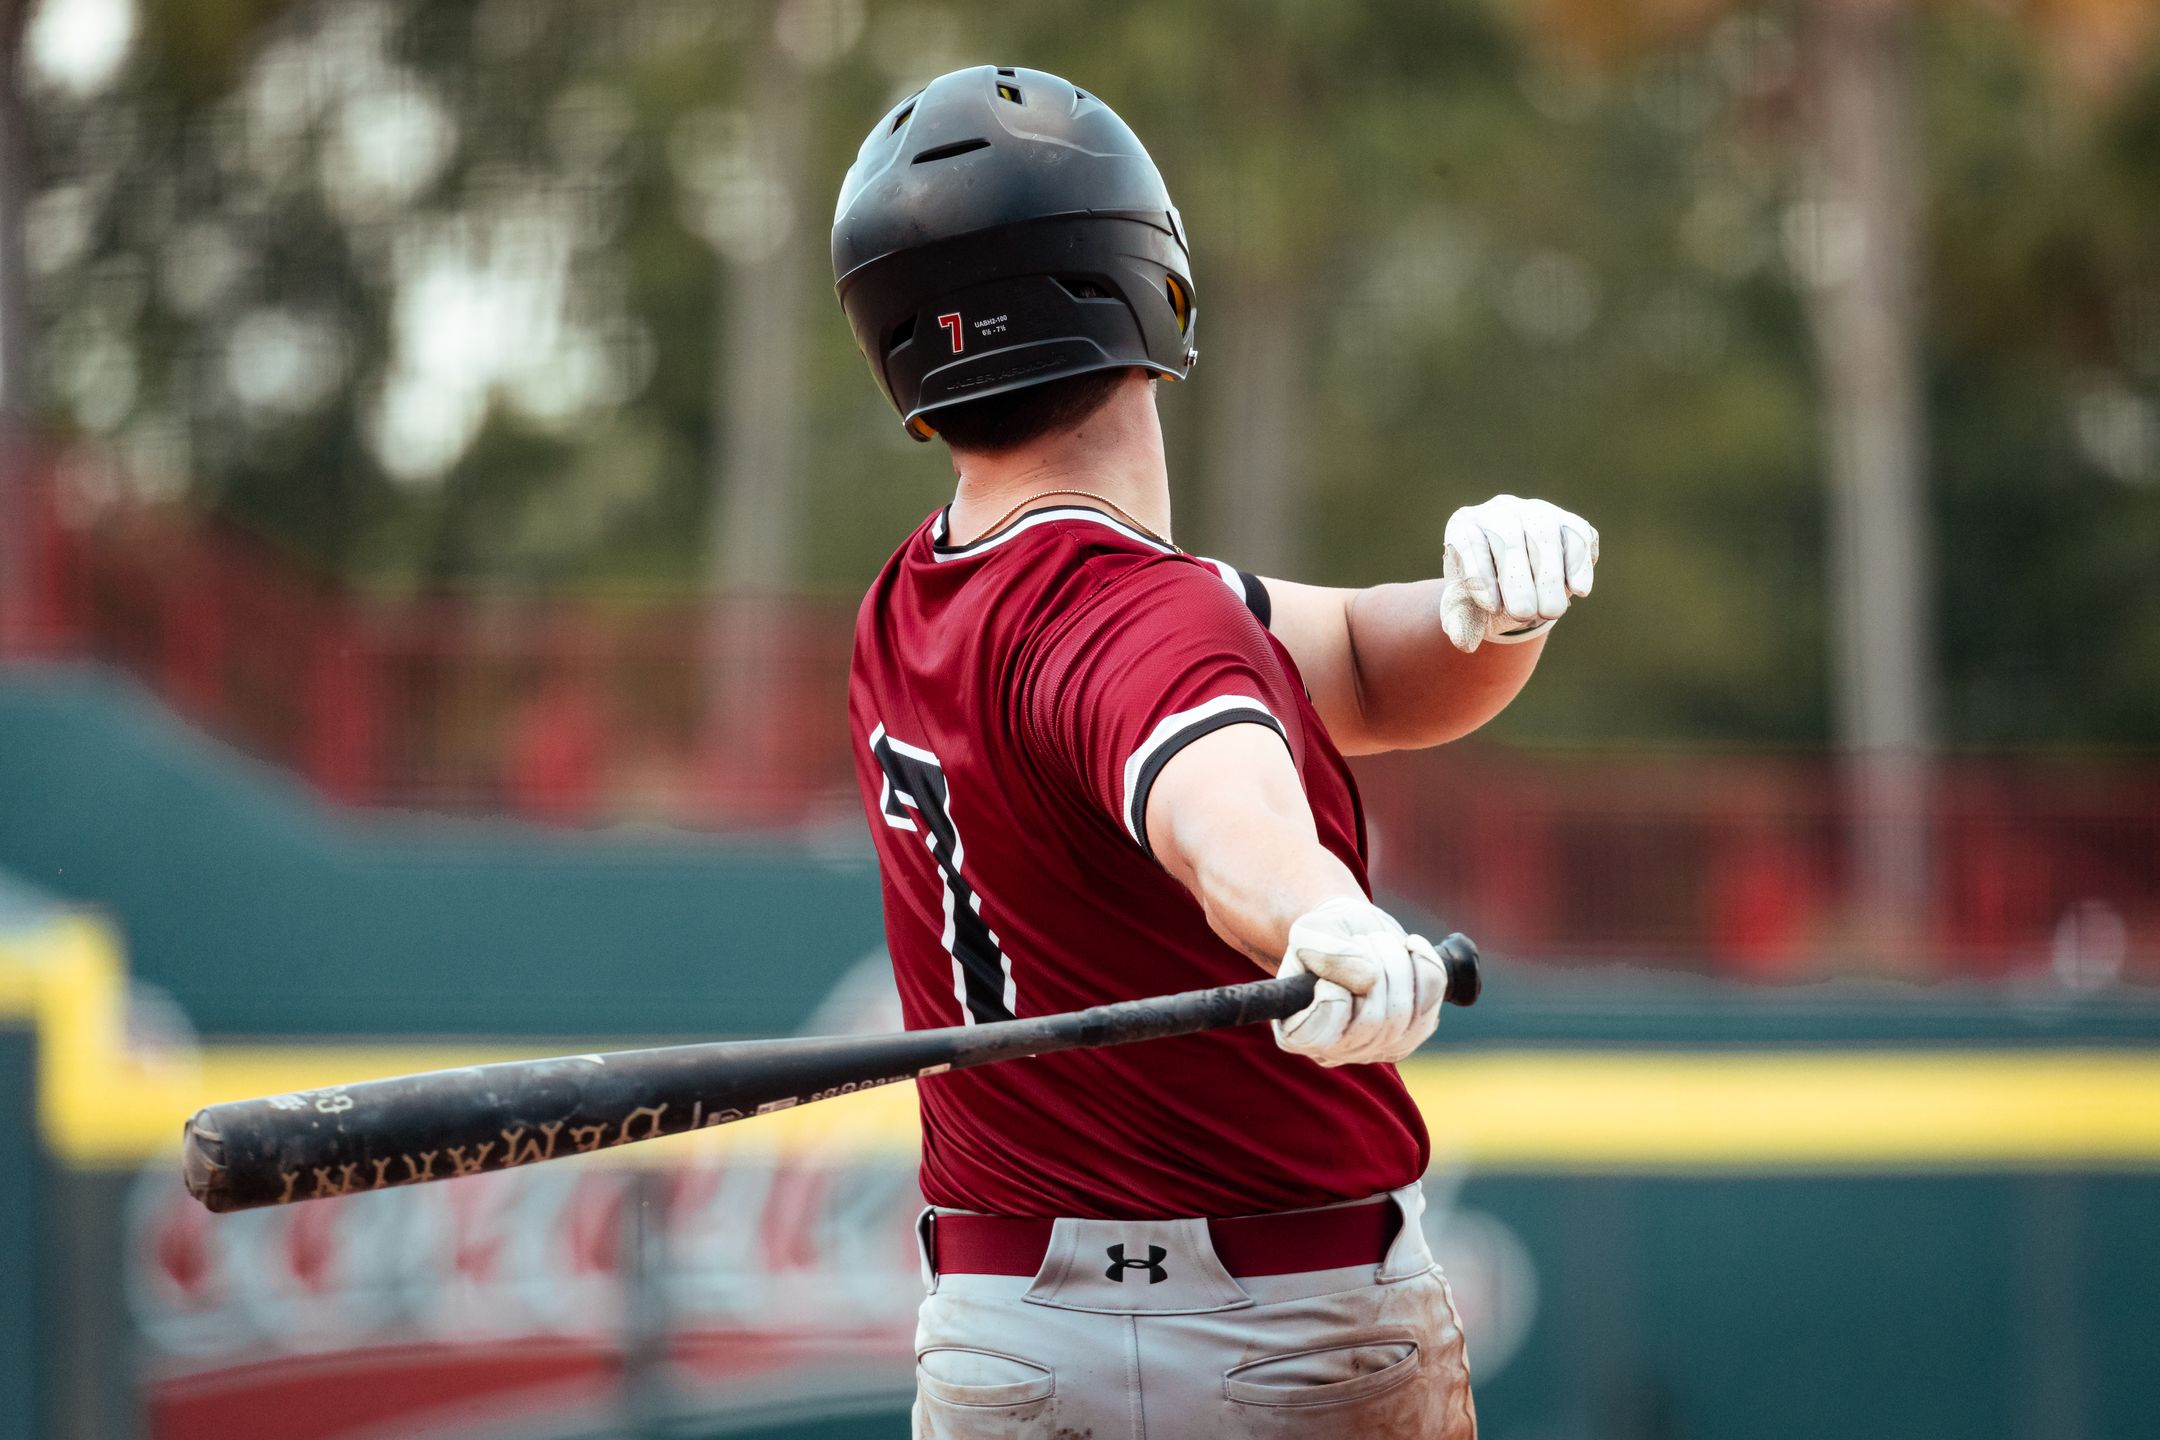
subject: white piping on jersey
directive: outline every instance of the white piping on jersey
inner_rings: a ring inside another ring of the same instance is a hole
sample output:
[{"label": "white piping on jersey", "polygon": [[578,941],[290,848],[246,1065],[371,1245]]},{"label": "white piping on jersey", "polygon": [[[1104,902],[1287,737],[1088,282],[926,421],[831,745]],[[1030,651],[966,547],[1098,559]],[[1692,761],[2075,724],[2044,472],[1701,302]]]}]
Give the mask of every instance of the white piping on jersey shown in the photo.
[{"label": "white piping on jersey", "polygon": [[[896,792],[889,774],[880,765],[881,791],[878,812],[888,827],[912,831],[919,829],[915,823],[903,815],[895,815],[890,802],[896,797]],[[875,762],[877,745],[883,739],[897,748],[915,753],[919,758],[922,753],[889,736],[880,722],[875,726],[866,743]],[[919,808],[914,797],[906,792],[897,792],[898,799],[909,808]]]},{"label": "white piping on jersey", "polygon": [[1061,520],[1075,520],[1102,525],[1165,554],[1180,553],[1173,547],[1118,521],[1105,513],[1088,507],[1060,507],[1031,512],[1002,530],[965,546],[945,547],[946,514],[942,509],[933,520],[931,553],[934,561],[941,563],[972,557],[997,547],[1038,525]]},{"label": "white piping on jersey", "polygon": [[880,722],[873,730],[870,741],[873,748],[881,738],[899,752],[942,769],[942,763],[936,755],[925,749],[912,745],[889,734]]},{"label": "white piping on jersey", "polygon": [[1207,559],[1202,562],[1213,568],[1219,577],[1237,598],[1242,605],[1250,605],[1243,577],[1236,567],[1224,561],[1211,559]]},{"label": "white piping on jersey", "polygon": [[1144,850],[1149,849],[1143,834],[1144,817],[1134,814],[1140,778],[1152,757],[1193,725],[1230,711],[1257,711],[1280,735],[1282,723],[1262,701],[1252,696],[1231,694],[1216,697],[1198,706],[1168,716],[1161,720],[1129,758],[1124,768],[1123,818],[1129,834]]}]

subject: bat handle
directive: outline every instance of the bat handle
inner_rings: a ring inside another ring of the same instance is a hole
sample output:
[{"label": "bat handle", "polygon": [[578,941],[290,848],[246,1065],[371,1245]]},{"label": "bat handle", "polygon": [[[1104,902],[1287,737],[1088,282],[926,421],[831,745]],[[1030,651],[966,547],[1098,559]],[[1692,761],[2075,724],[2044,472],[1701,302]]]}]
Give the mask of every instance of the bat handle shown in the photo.
[{"label": "bat handle", "polygon": [[[1480,997],[1482,984],[1478,948],[1469,937],[1458,932],[1449,934],[1435,946],[1447,975],[1446,1003],[1463,1007],[1474,1005]],[[1287,1018],[1311,1004],[1315,980],[1309,972],[1276,982],[1282,987],[1284,1010],[1272,1018]]]}]

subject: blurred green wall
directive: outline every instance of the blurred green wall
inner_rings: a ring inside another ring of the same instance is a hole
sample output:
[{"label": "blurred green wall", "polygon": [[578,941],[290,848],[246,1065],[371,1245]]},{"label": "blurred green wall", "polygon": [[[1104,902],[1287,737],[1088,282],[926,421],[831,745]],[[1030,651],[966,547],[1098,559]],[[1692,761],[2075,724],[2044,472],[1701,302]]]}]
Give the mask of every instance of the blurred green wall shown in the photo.
[{"label": "blurred green wall", "polygon": [[1488,1437],[1594,1436],[1601,1440],[1819,1440],[1825,1436],[1942,1437],[1946,1440],[2127,1440],[2148,1435],[2160,1405],[2160,1372],[2149,1363],[2154,1307],[2160,1303],[2160,1179],[2148,1174],[1478,1177],[1463,1197],[1517,1229],[1539,1269],[1539,1316],[1518,1357],[1478,1395]]},{"label": "blurred green wall", "polygon": [[33,1112],[35,1047],[33,1036],[0,1014],[0,1298],[0,1397],[0,1440],[34,1440],[44,1433],[37,1367],[41,1355],[38,1316],[44,1289],[39,1271],[39,1194],[44,1181]]},{"label": "blurred green wall", "polygon": [[137,978],[166,989],[207,1034],[759,1034],[789,1031],[847,967],[883,942],[875,870],[858,826],[826,846],[767,837],[744,843],[656,834],[602,837],[497,823],[363,815],[323,806],[295,783],[194,734],[128,683],[90,669],[14,670],[0,677],[0,865],[64,898],[100,906],[120,924]]}]

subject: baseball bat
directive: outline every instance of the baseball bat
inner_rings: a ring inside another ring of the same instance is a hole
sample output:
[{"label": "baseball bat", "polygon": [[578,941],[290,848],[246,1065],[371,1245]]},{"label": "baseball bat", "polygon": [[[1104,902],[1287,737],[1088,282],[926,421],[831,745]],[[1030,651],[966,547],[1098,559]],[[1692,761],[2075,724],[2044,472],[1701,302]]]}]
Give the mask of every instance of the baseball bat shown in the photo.
[{"label": "baseball bat", "polygon": [[[913,1078],[1057,1051],[1125,1044],[1288,1018],[1310,1003],[1315,980],[1303,974],[1047,1015],[942,1029],[874,1035],[707,1043],[466,1067],[209,1106],[188,1119],[183,1131],[183,1175],[190,1194],[215,1213],[257,1208],[491,1172],[722,1124]],[[1437,947],[1448,972],[1448,1002],[1474,1004],[1481,988],[1476,946],[1457,933]]]}]

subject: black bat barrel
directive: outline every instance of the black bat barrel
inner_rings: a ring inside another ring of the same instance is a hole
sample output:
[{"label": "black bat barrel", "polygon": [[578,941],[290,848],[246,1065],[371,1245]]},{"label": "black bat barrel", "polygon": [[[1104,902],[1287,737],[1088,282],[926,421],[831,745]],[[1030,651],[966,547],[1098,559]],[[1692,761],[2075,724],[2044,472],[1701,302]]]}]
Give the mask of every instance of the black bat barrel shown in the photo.
[{"label": "black bat barrel", "polygon": [[[212,1211],[224,1212],[364,1192],[505,1169],[699,1129],[918,1077],[1036,1054],[1165,1038],[1286,1018],[1311,1003],[1313,977],[1302,975],[1095,1007],[1077,1012],[929,1031],[688,1045],[466,1067],[216,1105],[197,1112],[184,1127],[183,1175],[190,1193]],[[1471,1005],[1479,991],[1476,950],[1465,937],[1451,935],[1442,947],[1452,1004]]]}]

